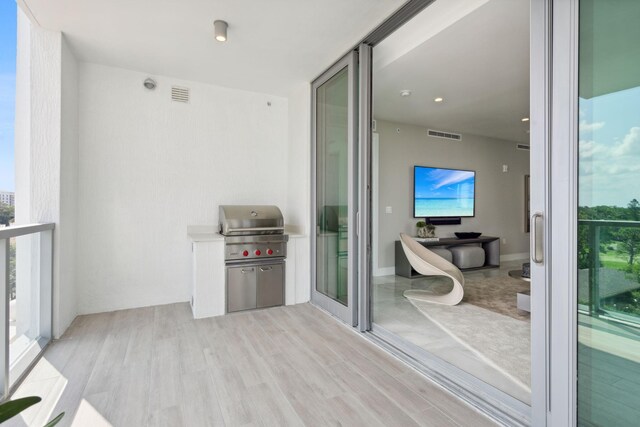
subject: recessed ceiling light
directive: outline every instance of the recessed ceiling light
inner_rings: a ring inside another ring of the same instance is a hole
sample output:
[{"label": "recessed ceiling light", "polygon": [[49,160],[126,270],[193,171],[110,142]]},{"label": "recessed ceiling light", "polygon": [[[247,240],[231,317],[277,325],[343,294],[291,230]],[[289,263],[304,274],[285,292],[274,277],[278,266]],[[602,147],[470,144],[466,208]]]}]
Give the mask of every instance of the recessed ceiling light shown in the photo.
[{"label": "recessed ceiling light", "polygon": [[520,120],[523,122],[528,122],[529,120],[529,118],[527,117],[525,117]]},{"label": "recessed ceiling light", "polygon": [[409,90],[402,90],[400,93],[401,96],[403,97],[407,97],[411,95],[411,91]]},{"label": "recessed ceiling light", "polygon": [[444,101],[444,98],[440,97],[436,97],[434,100],[434,102],[439,103]]}]

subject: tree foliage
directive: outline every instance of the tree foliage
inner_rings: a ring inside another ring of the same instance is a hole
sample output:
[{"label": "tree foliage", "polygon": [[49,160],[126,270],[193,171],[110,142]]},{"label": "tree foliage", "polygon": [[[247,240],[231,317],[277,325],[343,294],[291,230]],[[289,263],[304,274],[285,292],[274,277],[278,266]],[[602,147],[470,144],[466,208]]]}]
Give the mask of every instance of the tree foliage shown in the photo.
[{"label": "tree foliage", "polygon": [[3,225],[9,226],[10,222],[14,219],[15,215],[15,211],[14,206],[12,206],[2,203],[0,203],[0,224],[5,224]]},{"label": "tree foliage", "polygon": [[[591,225],[579,224],[578,231],[578,268],[584,269],[593,267],[596,256],[596,250],[600,254],[614,254],[622,255],[626,261],[626,267],[607,267],[627,271],[626,277],[631,280],[640,282],[640,227],[618,226],[612,225],[599,227],[596,231]],[[585,207],[579,207],[578,213],[579,219],[594,220],[623,221],[631,221],[640,223],[640,202],[634,198],[624,207],[607,206]],[[640,285],[638,289],[611,296],[601,300],[601,307],[625,312],[629,314],[640,315]],[[594,247],[594,237],[598,238],[600,244],[599,247]],[[597,237],[590,234],[597,231]],[[602,260],[599,267],[603,267]]]}]

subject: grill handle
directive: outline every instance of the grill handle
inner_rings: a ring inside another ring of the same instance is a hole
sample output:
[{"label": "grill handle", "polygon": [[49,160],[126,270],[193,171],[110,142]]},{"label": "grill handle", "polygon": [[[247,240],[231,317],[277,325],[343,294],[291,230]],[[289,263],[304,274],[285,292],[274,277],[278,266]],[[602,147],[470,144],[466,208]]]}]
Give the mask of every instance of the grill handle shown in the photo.
[{"label": "grill handle", "polygon": [[250,227],[246,228],[228,228],[227,231],[229,233],[237,232],[256,231],[284,231],[284,227]]}]

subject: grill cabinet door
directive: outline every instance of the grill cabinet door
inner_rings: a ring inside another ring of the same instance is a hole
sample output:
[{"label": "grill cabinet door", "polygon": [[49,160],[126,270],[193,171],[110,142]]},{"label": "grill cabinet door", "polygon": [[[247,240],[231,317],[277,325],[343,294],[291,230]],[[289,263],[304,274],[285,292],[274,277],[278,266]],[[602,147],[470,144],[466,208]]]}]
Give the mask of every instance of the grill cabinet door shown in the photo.
[{"label": "grill cabinet door", "polygon": [[283,305],[284,293],[284,263],[278,263],[259,266],[256,267],[257,271],[257,308],[277,306]]},{"label": "grill cabinet door", "polygon": [[254,266],[239,266],[235,267],[227,267],[227,312],[232,312],[256,308],[256,271],[258,267]]}]

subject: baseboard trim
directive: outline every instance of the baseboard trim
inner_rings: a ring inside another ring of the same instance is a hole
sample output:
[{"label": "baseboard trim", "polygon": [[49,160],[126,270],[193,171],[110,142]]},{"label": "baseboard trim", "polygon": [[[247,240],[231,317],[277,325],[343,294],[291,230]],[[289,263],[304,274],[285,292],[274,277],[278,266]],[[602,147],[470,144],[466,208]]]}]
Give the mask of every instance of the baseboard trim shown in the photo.
[{"label": "baseboard trim", "polygon": [[395,267],[382,267],[384,268],[379,268],[374,271],[373,274],[374,277],[382,276],[395,275]]},{"label": "baseboard trim", "polygon": [[526,253],[519,253],[500,255],[500,260],[501,262],[506,261],[527,260],[529,259],[530,255],[527,251]]}]

